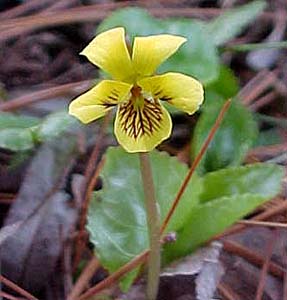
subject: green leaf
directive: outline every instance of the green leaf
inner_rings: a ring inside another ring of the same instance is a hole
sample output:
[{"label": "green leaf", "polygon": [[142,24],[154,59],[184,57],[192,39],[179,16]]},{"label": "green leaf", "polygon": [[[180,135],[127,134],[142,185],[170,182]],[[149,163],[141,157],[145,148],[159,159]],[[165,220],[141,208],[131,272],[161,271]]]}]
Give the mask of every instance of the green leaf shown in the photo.
[{"label": "green leaf", "polygon": [[245,195],[235,195],[216,199],[205,203],[194,208],[189,219],[181,230],[177,232],[177,237],[176,242],[165,246],[164,257],[164,261],[170,261],[182,256],[188,255],[198,247],[214,236],[224,231],[228,227],[241,218],[253,210],[259,205],[269,199],[261,195],[243,194]]},{"label": "green leaf", "polygon": [[172,56],[159,68],[159,72],[175,71],[184,73],[195,77],[205,84],[213,81],[219,76],[219,58],[216,47],[212,43],[210,38],[202,25],[202,22],[185,19],[168,19],[163,22],[167,33],[183,36],[187,38],[187,42]]},{"label": "green leaf", "polygon": [[[109,148],[106,154],[106,160],[101,175],[103,183],[103,189],[95,193],[95,196],[89,208],[88,223],[87,227],[91,235],[91,241],[95,246],[97,255],[104,267],[113,272],[133,258],[142,251],[148,248],[148,239],[144,199],[138,154],[129,154],[120,148]],[[153,151],[150,155],[153,172],[154,183],[156,188],[156,197],[159,204],[162,219],[166,215],[177,192],[188,170],[187,166],[180,163],[174,157],[170,157],[165,153]],[[176,212],[169,226],[168,230],[175,230],[180,228],[189,214],[191,210],[198,202],[198,196],[201,191],[201,179],[195,174],[183,196]]]},{"label": "green leaf", "polygon": [[239,82],[237,78],[234,74],[232,70],[228,67],[224,65],[221,65],[220,68],[219,75],[217,79],[207,86],[205,91],[212,91],[222,96],[224,100],[233,97],[238,93],[239,89]]},{"label": "green leaf", "polygon": [[229,226],[252,211],[259,205],[272,198],[280,191],[282,179],[284,178],[284,168],[276,165],[268,164],[256,164],[249,166],[222,170],[208,174],[203,179],[204,189],[200,196],[201,203],[192,210],[189,217],[183,227],[177,233],[177,239],[174,244],[166,245],[165,250],[165,261],[169,261],[178,257],[188,254],[194,250],[199,246],[214,236],[221,233]]},{"label": "green leaf", "polygon": [[66,111],[63,111],[59,112],[53,113],[47,116],[39,126],[36,131],[37,139],[40,141],[44,141],[49,140],[58,136],[65,132],[74,128],[79,124],[77,120],[73,117],[69,115]]},{"label": "green leaf", "polygon": [[52,139],[71,129],[76,129],[79,123],[76,119],[70,116],[66,111],[49,114],[41,123],[41,120],[37,118],[24,116],[19,116],[8,113],[0,113],[0,147],[12,150],[13,151],[22,151],[34,148],[37,143],[40,142]]},{"label": "green leaf", "polygon": [[135,36],[145,36],[147,35],[163,33],[164,31],[161,25],[160,21],[151,16],[146,10],[140,8],[132,7],[120,9],[113,12],[103,21],[101,23],[97,28],[97,33],[99,33],[115,27],[125,27],[126,32],[131,40],[132,41]]},{"label": "green leaf", "polygon": [[206,25],[206,29],[208,33],[210,40],[217,46],[221,45],[225,43],[237,35],[252,21],[263,11],[266,5],[266,1],[255,1],[230,10],[216,18],[207,24]]},{"label": "green leaf", "polygon": [[[258,131],[257,126],[252,117],[252,114],[239,101],[233,100],[229,109],[226,113],[222,122],[207,150],[200,164],[199,169],[202,173],[209,172],[230,166],[235,166],[241,164],[247,152],[253,144],[257,136]],[[196,125],[192,142],[192,154],[193,158],[197,155],[216,119],[224,102],[221,97],[213,93],[206,93],[206,99],[202,109],[202,113]]]},{"label": "green leaf", "polygon": [[9,128],[1,130],[0,131],[0,147],[6,149],[8,149],[14,151],[21,151],[28,150],[34,147],[34,140],[32,131],[28,128]]},{"label": "green leaf", "polygon": [[40,120],[40,119],[34,117],[19,115],[11,114],[13,113],[0,112],[0,130],[10,128],[27,128],[39,124]]},{"label": "green leaf", "polygon": [[203,191],[200,196],[200,202],[206,202],[217,198],[239,194],[256,194],[270,198],[279,192],[279,184],[284,174],[283,168],[273,164],[258,163],[246,166],[236,167],[221,170],[209,173],[203,177]]}]

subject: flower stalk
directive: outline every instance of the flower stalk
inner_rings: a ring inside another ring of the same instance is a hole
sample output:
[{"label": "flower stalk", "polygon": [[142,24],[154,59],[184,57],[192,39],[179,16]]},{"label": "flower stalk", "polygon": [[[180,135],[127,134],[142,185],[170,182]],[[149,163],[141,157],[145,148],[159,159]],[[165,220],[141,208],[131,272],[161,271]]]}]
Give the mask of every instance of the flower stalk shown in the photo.
[{"label": "flower stalk", "polygon": [[148,266],[147,289],[147,300],[155,300],[157,295],[159,282],[160,270],[160,253],[161,249],[160,236],[160,218],[158,206],[156,201],[154,184],[153,179],[151,166],[148,152],[139,153],[141,173],[142,177],[145,200],[149,238],[150,254],[149,252]]}]

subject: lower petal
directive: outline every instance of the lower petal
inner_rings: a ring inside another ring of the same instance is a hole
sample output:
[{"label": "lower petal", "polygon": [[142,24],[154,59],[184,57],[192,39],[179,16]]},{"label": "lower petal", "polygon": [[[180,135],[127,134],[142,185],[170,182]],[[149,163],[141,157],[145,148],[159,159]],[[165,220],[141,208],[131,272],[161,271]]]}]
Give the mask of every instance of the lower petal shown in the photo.
[{"label": "lower petal", "polygon": [[171,117],[164,107],[157,101],[150,101],[145,99],[144,106],[140,108],[133,105],[132,101],[120,105],[117,112],[115,123],[115,134],[120,145],[128,152],[148,152],[152,150],[164,140],[170,136],[172,127]]},{"label": "lower petal", "polygon": [[137,83],[144,91],[151,94],[154,98],[166,101],[170,104],[183,111],[189,114],[193,114],[199,107],[203,103],[204,95],[203,88],[200,82],[193,78],[189,76],[179,73],[166,73],[166,74],[144,78]]},{"label": "lower petal", "polygon": [[121,82],[109,80],[104,80],[92,89],[73,100],[69,106],[69,113],[79,119],[83,123],[88,123],[97,119],[103,116],[110,110],[119,103],[127,99],[131,89],[132,85]]}]

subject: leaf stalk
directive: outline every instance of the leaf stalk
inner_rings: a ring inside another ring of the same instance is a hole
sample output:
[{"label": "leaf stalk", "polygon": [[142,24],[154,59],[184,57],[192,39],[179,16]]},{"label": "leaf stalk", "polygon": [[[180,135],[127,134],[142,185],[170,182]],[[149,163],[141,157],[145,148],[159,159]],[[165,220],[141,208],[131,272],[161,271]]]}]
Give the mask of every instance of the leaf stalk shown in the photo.
[{"label": "leaf stalk", "polygon": [[155,300],[158,292],[159,281],[160,271],[160,252],[161,248],[160,235],[160,218],[158,206],[155,195],[155,191],[150,160],[149,153],[145,152],[139,154],[140,160],[140,164],[145,200],[146,211],[149,236],[150,253],[149,251],[148,266],[147,289],[147,300]]}]

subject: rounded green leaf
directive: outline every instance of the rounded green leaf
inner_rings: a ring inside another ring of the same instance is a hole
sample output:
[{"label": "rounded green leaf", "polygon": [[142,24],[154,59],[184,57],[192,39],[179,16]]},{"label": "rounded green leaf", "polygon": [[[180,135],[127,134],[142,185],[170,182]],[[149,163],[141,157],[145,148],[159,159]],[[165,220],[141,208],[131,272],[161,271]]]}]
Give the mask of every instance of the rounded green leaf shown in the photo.
[{"label": "rounded green leaf", "polygon": [[[222,122],[207,150],[200,164],[199,169],[202,173],[214,171],[226,167],[240,165],[242,162],[247,152],[253,144],[257,136],[258,132],[256,122],[253,120],[252,115],[240,102],[233,100],[229,109],[226,113]],[[219,96],[213,93],[206,93],[206,100],[202,108],[202,112],[196,125],[192,142],[192,155],[193,159],[197,155],[216,119],[225,101]]]},{"label": "rounded green leaf", "polygon": [[175,71],[184,73],[195,77],[203,83],[208,83],[216,80],[219,74],[219,58],[216,47],[212,43],[201,22],[187,19],[177,19],[173,18],[162,21],[165,28],[165,32],[168,33],[183,36],[187,38],[187,42],[172,56],[159,68],[159,72]]},{"label": "rounded green leaf", "polygon": [[34,147],[34,142],[33,135],[32,131],[28,128],[8,128],[6,129],[0,130],[0,147],[6,149],[8,149],[14,151],[23,151],[31,149]]},{"label": "rounded green leaf", "polygon": [[97,28],[97,33],[99,33],[115,27],[124,27],[126,30],[126,32],[131,40],[130,41],[131,43],[135,36],[143,36],[162,33],[164,32],[162,27],[160,21],[151,16],[147,11],[141,8],[131,7],[128,8],[120,9],[113,12],[103,21],[101,23]]},{"label": "rounded green leaf", "polygon": [[276,195],[279,191],[281,181],[284,174],[284,169],[274,164],[258,163],[250,165],[225,169],[206,174],[203,178],[203,190],[200,196],[200,201],[203,202],[209,201],[217,198],[239,194],[256,194],[270,198]]},{"label": "rounded green leaf", "polygon": [[230,68],[224,65],[220,66],[219,74],[218,78],[210,84],[208,84],[205,90],[206,91],[211,91],[216,93],[226,99],[233,97],[239,92],[239,81]]},{"label": "rounded green leaf", "polygon": [[[109,148],[106,154],[106,160],[101,175],[103,186],[102,190],[96,192],[89,209],[88,222],[87,227],[90,233],[92,243],[95,245],[96,252],[103,266],[112,272],[116,270],[121,266],[126,263],[148,247],[148,235],[144,199],[138,154],[129,154],[120,148]],[[161,219],[166,215],[179,188],[188,170],[188,167],[177,161],[177,159],[169,156],[165,153],[154,151],[150,155],[153,173],[154,183],[156,190],[156,197],[160,207]],[[180,229],[192,209],[198,202],[198,196],[201,190],[201,180],[195,173],[184,194],[173,218],[168,228],[168,231]]]},{"label": "rounded green leaf", "polygon": [[200,204],[193,208],[189,217],[182,228],[177,231],[177,238],[176,242],[165,247],[165,260],[169,261],[176,258],[190,253],[202,244],[214,236],[221,233],[229,226],[252,211],[259,205],[270,199],[280,192],[281,184],[284,177],[284,168],[277,165],[267,164],[262,163],[248,166],[217,171],[206,175],[203,179],[203,191],[200,195]]},{"label": "rounded green leaf", "polygon": [[205,203],[194,208],[189,219],[185,224],[183,228],[177,232],[177,238],[175,243],[169,244],[166,245],[164,251],[164,260],[167,262],[189,254],[205,242],[214,236],[224,231],[228,227],[238,220],[240,219],[253,210],[259,205],[269,199],[261,195],[254,195],[250,194],[236,195],[220,198]]},{"label": "rounded green leaf", "polygon": [[26,128],[38,125],[40,121],[41,120],[35,117],[26,116],[22,115],[18,115],[10,113],[4,112],[0,112],[0,130],[10,128]]},{"label": "rounded green leaf", "polygon": [[47,116],[42,122],[37,129],[36,133],[39,140],[39,141],[43,141],[51,139],[56,137],[63,133],[76,127],[79,123],[75,118],[71,116],[65,111],[61,111],[59,112],[53,113]]}]

